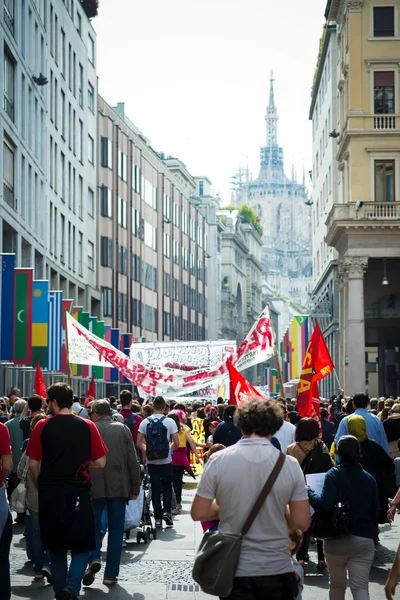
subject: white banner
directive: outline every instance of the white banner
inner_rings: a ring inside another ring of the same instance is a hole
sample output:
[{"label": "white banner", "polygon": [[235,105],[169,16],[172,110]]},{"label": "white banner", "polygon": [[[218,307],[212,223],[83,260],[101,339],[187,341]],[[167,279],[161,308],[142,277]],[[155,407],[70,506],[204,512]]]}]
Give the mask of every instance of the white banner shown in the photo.
[{"label": "white banner", "polygon": [[[227,375],[226,361],[211,367],[199,368],[189,371],[184,371],[168,367],[160,367],[150,364],[142,364],[127,357],[124,353],[105,341],[99,338],[82,326],[67,313],[68,342],[71,336],[70,331],[74,328],[80,337],[85,339],[86,343],[96,350],[96,361],[99,354],[125,377],[145,392],[151,395],[163,394],[176,395],[184,395],[205,387],[210,383],[217,384]],[[269,359],[273,354],[273,338],[268,307],[265,307],[246,338],[232,357],[232,363],[238,370],[242,370]],[[85,354],[88,361],[87,355],[83,350],[83,344],[75,343],[74,347],[69,350],[69,361],[74,363]],[[80,353],[73,353],[78,347]]]},{"label": "white banner", "polygon": [[[68,348],[69,362],[72,364],[96,366],[110,368],[114,367],[98,352],[96,348],[91,345],[85,337],[81,336],[77,328],[71,326],[71,322],[77,322],[70,314],[69,312],[66,312],[66,320],[68,339]],[[92,332],[88,332],[92,336]]]}]

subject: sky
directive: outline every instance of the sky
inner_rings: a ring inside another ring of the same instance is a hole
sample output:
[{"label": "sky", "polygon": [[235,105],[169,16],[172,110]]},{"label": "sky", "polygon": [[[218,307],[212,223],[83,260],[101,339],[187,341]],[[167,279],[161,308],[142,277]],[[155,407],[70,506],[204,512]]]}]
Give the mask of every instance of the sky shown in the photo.
[{"label": "sky", "polygon": [[248,166],[255,178],[258,174],[260,146],[265,145],[265,115],[268,102],[270,70],[274,71],[276,104],[278,108],[278,142],[285,150],[285,170],[289,176],[294,162],[301,180],[303,163],[307,171],[311,169],[311,127],[308,117],[311,98],[311,87],[324,20],[326,0],[101,0],[98,16],[92,22],[97,34],[97,66],[100,94],[112,106],[124,101],[126,114],[150,141],[154,149],[179,158],[194,176],[207,176],[213,183],[213,193],[219,193],[224,204],[230,203],[231,176],[240,167]]}]

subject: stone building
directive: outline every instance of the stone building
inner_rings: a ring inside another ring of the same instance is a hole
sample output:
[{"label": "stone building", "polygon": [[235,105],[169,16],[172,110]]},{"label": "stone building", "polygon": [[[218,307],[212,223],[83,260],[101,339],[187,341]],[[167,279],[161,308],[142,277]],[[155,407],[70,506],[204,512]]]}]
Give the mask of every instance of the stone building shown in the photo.
[{"label": "stone building", "polygon": [[266,116],[266,145],[260,148],[260,167],[258,177],[252,180],[248,173],[239,173],[236,179],[235,205],[239,206],[246,204],[254,209],[260,217],[263,228],[262,262],[263,278],[271,287],[296,301],[302,305],[306,304],[311,283],[312,267],[312,252],[310,243],[311,233],[311,220],[304,171],[301,184],[298,182],[293,170],[291,179],[287,177],[284,171],[284,150],[278,144],[278,112],[275,102],[273,73],[271,73],[269,99]]},{"label": "stone building", "polygon": [[336,24],[338,49],[337,69],[339,120],[337,131],[338,196],[326,219],[326,243],[338,252],[337,274],[339,291],[340,352],[341,377],[346,393],[350,394],[367,389],[371,395],[400,395],[400,353],[399,349],[400,313],[400,165],[399,133],[400,117],[398,41],[400,18],[397,2],[374,0],[328,0],[325,14],[328,21]]}]

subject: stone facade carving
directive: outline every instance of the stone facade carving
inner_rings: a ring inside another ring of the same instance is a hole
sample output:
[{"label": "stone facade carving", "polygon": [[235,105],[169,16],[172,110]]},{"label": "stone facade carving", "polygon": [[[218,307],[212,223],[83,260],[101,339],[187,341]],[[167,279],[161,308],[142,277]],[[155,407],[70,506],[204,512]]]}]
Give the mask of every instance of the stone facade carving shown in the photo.
[{"label": "stone facade carving", "polygon": [[366,270],[368,263],[368,257],[345,257],[339,261],[338,272],[343,274],[346,277],[352,279],[362,279]]},{"label": "stone facade carving", "polygon": [[350,12],[360,12],[362,9],[364,5],[364,0],[347,0],[347,7]]}]

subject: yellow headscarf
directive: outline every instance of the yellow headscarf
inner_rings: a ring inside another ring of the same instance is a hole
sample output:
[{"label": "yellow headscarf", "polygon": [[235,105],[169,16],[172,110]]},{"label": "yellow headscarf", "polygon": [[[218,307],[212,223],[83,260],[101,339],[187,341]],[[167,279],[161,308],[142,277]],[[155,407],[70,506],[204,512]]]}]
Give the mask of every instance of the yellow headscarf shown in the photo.
[{"label": "yellow headscarf", "polygon": [[365,441],[368,437],[366,430],[366,421],[362,416],[358,415],[351,415],[347,423],[348,427],[348,431],[349,435],[352,435],[357,438],[359,442]]}]

